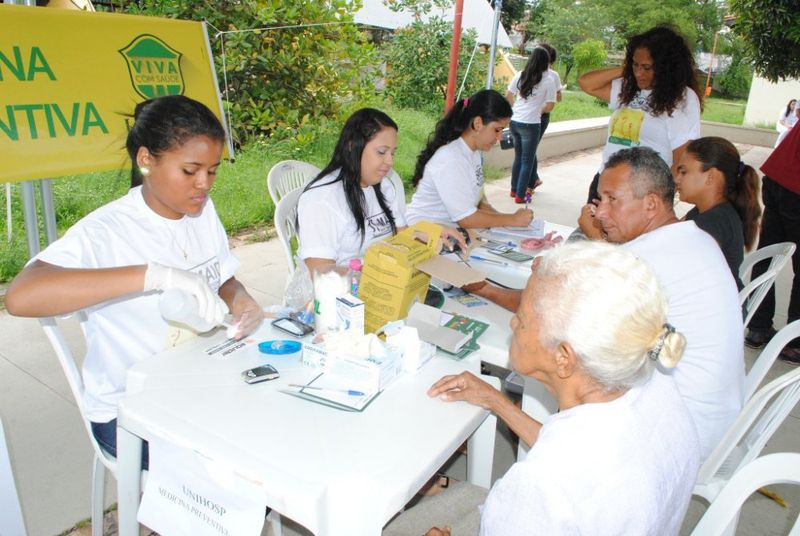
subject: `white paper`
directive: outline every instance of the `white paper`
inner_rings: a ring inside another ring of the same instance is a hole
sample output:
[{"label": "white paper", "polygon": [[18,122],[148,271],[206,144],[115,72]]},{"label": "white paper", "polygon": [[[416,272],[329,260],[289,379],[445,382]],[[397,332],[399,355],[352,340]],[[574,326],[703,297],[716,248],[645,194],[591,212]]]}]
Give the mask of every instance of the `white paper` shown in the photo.
[{"label": "white paper", "polygon": [[545,221],[540,218],[536,218],[531,221],[529,225],[525,227],[499,227],[490,229],[490,233],[494,234],[519,238],[542,238],[544,234]]},{"label": "white paper", "polygon": [[243,477],[224,464],[207,459],[192,449],[174,445],[156,436],[149,440],[150,461],[148,478],[138,514],[138,521],[163,536],[176,536],[190,534],[194,536],[260,536],[263,527],[266,509],[264,494],[259,484]]}]

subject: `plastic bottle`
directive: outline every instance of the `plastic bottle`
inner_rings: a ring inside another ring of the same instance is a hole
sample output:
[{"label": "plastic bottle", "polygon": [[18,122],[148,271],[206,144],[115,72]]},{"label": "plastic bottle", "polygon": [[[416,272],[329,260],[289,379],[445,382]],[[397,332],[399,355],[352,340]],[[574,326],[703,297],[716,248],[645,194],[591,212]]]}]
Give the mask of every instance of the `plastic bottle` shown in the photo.
[{"label": "plastic bottle", "polygon": [[162,293],[159,303],[159,309],[162,316],[165,320],[183,325],[198,333],[204,333],[216,327],[209,323],[199,316],[198,311],[198,302],[194,296],[182,290],[176,289],[170,289]]},{"label": "plastic bottle", "polygon": [[358,297],[358,294],[362,269],[362,261],[357,258],[349,260],[349,270],[348,277],[350,288],[350,292],[354,297]]}]

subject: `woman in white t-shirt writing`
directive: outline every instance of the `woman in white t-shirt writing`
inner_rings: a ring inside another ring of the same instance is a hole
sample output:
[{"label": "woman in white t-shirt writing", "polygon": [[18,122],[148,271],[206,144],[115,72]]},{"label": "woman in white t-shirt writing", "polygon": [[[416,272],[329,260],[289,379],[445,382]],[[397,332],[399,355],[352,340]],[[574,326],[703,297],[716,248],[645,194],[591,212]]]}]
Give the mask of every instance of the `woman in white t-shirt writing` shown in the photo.
[{"label": "woman in white t-shirt writing", "polygon": [[[323,265],[335,264],[344,265],[350,259],[363,257],[366,250],[372,242],[390,237],[407,226],[406,219],[398,199],[405,194],[396,188],[392,180],[384,180],[391,170],[397,145],[398,126],[386,113],[375,109],[365,108],[353,113],[344,124],[330,162],[305,188],[298,201],[298,220],[299,256],[310,270]],[[463,237],[453,229],[445,229],[442,236],[455,238],[466,249]]]},{"label": "woman in white t-shirt writing", "polygon": [[[700,136],[701,97],[696,79],[694,59],[683,38],[670,28],[660,26],[634,36],[629,41],[623,66],[593,71],[582,75],[578,81],[583,92],[609,102],[609,109],[614,110],[609,122],[608,137],[603,153],[603,165],[618,150],[631,147],[644,146],[655,150],[671,168],[674,176],[681,155],[689,141]],[[597,197],[598,171],[591,184],[588,202],[592,203]],[[592,210],[587,206],[584,210]]]},{"label": "woman in white t-shirt writing", "polygon": [[230,252],[227,237],[208,193],[215,181],[226,133],[218,119],[204,104],[182,96],[168,96],[142,102],[136,106],[133,125],[127,137],[127,150],[132,162],[132,186],[127,194],[82,218],[59,239],[36,256],[13,281],[4,300],[10,314],[35,317],[55,316],[85,310],[87,350],[83,365],[85,415],[101,448],[116,457],[116,407],[125,394],[127,370],[134,364],[182,340],[188,332],[166,322],[159,313],[160,292],[176,288],[195,298],[199,316],[209,325],[219,325],[229,309],[237,326],[235,336],[240,338],[256,330],[263,318],[263,311],[233,275],[239,264]]},{"label": "woman in white t-shirt writing", "polygon": [[525,68],[514,76],[508,86],[506,97],[513,109],[510,125],[514,146],[515,156],[512,168],[511,191],[516,203],[521,204],[526,202],[526,195],[542,183],[539,179],[536,151],[541,138],[542,114],[548,113],[553,109],[557,96],[557,89],[553,80],[549,75],[550,55],[544,48],[538,47],[533,50]]},{"label": "woman in white t-shirt writing", "polygon": [[412,183],[417,188],[408,207],[407,216],[409,223],[427,219],[435,222],[467,228],[483,228],[507,226],[527,226],[533,218],[533,212],[526,208],[517,210],[514,214],[500,213],[488,203],[483,192],[484,180],[480,151],[488,151],[499,141],[503,130],[508,126],[512,112],[510,105],[501,94],[493,90],[483,90],[468,98],[459,100],[438,123],[426,146],[418,157]]}]

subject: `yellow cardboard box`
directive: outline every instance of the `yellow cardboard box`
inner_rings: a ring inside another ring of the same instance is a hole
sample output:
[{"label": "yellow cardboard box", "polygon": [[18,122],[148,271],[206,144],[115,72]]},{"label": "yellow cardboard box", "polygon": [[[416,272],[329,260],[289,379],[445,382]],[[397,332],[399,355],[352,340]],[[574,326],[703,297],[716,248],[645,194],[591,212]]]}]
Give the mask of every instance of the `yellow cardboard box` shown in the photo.
[{"label": "yellow cardboard box", "polygon": [[418,270],[415,265],[438,254],[440,243],[441,226],[427,222],[421,222],[384,241],[375,243],[366,250],[359,289],[359,298],[365,302],[365,332],[372,333],[389,321],[405,318],[411,305],[416,301],[424,301],[430,281],[430,276]]}]

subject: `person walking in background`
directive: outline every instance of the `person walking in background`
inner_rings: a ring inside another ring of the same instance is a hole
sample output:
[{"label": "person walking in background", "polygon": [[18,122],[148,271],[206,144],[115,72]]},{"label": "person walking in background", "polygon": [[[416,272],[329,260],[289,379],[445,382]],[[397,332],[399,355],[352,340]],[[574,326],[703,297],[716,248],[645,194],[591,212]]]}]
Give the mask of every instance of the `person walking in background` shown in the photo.
[{"label": "person walking in background", "polygon": [[[659,26],[631,38],[628,43],[623,66],[587,72],[577,81],[584,92],[606,101],[614,112],[609,122],[608,138],[603,153],[603,166],[617,150],[631,147],[644,146],[654,149],[671,168],[674,176],[680,157],[689,141],[700,137],[701,96],[696,79],[694,59],[684,39],[671,28]],[[588,202],[593,202],[597,197],[598,172],[591,183]]]},{"label": "person walking in background", "polygon": [[[800,129],[792,128],[784,141],[777,146],[761,167],[764,176],[762,180],[762,196],[764,211],[759,238],[759,248],[782,242],[792,242],[798,246],[792,257],[793,277],[789,300],[787,324],[800,319],[800,256]],[[776,332],[773,326],[773,317],[775,313],[775,291],[773,285],[750,321],[745,343],[750,347],[759,348],[768,342]],[[800,339],[795,339],[784,348],[778,357],[784,361],[800,365]],[[765,272],[769,261],[764,261],[754,266],[752,274],[753,279]]]},{"label": "person walking in background", "polygon": [[542,113],[550,113],[557,99],[555,82],[549,74],[550,54],[543,48],[538,47],[533,50],[525,68],[512,79],[508,86],[506,98],[513,107],[513,114],[511,120],[511,132],[514,144],[515,157],[512,168],[511,193],[517,204],[525,203],[527,194],[541,184],[538,174],[536,153],[542,133]]},{"label": "person walking in background", "polygon": [[759,179],[756,170],[742,161],[736,147],[730,142],[720,137],[705,137],[691,141],[680,159],[675,184],[681,200],[696,205],[685,215],[684,220],[695,222],[698,227],[712,236],[720,246],[739,290],[744,288],[738,272],[743,259],[745,247],[748,251],[755,247],[761,213],[759,197]]},{"label": "person walking in background", "polygon": [[[557,52],[555,48],[546,43],[540,43],[538,46],[546,50],[548,53],[550,59],[550,63],[547,75],[553,80],[556,90],[556,103],[562,102],[562,91],[563,87],[561,81],[560,76],[557,71],[552,68],[555,63],[557,58]],[[550,122],[550,112],[543,112],[541,115],[541,121],[540,142]]]}]

